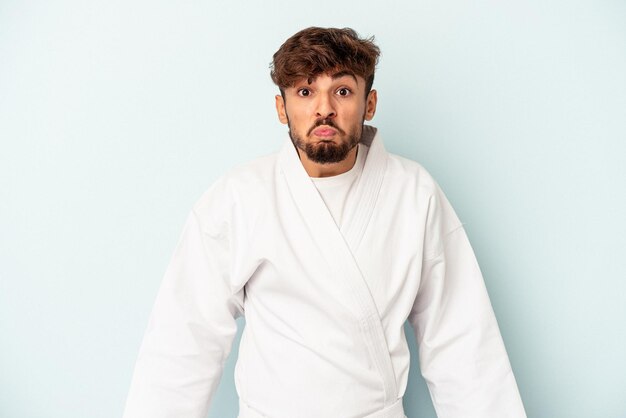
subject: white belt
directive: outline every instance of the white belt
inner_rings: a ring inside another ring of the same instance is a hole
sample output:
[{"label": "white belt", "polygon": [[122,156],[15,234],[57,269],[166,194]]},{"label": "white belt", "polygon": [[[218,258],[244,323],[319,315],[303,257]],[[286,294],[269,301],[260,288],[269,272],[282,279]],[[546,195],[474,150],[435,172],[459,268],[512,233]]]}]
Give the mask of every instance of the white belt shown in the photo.
[{"label": "white belt", "polygon": [[[404,414],[402,398],[401,398],[389,406],[381,410],[363,417],[361,418],[407,418]],[[260,413],[245,403],[239,398],[239,413],[238,418],[273,418]],[[344,418],[342,417],[319,417],[322,418]]]}]

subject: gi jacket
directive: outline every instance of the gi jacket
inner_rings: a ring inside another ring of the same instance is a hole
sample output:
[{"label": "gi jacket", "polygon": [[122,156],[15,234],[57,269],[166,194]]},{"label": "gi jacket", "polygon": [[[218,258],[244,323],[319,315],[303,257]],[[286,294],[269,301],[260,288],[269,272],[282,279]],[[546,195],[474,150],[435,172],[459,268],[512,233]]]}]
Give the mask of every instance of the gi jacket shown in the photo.
[{"label": "gi jacket", "polygon": [[239,395],[239,418],[405,418],[402,402],[408,380],[409,352],[403,328],[406,320],[415,328],[422,371],[439,418],[514,418],[526,416],[481,273],[461,222],[435,181],[418,163],[386,152],[376,129],[365,125],[362,143],[370,148],[352,200],[348,204],[342,227],[338,228],[302,164],[288,137],[281,151],[239,166],[217,180],[194,205],[161,285],[139,354],[124,416],[128,418],[205,418],[237,330],[235,318],[245,314],[246,323],[241,339],[235,373],[236,388]]}]

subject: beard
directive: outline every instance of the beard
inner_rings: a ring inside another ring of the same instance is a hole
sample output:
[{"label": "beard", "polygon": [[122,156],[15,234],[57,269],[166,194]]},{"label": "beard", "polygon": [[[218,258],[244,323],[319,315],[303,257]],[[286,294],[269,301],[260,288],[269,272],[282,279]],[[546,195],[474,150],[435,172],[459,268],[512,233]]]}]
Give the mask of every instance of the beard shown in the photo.
[{"label": "beard", "polygon": [[315,143],[306,142],[289,127],[289,134],[293,144],[307,155],[307,159],[319,164],[327,164],[340,162],[346,159],[349,153],[360,141],[362,133],[362,129],[364,121],[362,121],[360,128],[355,132],[351,132],[348,134],[340,128],[336,126],[332,120],[328,119],[317,120],[314,126],[309,129],[307,136],[317,127],[323,125],[335,128],[339,133],[347,137],[347,141],[343,141],[339,144],[329,140],[322,140]]}]

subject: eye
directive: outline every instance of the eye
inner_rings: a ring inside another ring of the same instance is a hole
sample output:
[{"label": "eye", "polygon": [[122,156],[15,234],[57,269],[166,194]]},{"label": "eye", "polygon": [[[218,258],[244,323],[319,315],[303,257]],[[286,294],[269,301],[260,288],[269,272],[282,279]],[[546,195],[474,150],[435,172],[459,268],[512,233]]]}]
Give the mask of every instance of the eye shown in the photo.
[{"label": "eye", "polygon": [[350,89],[344,87],[339,89],[338,89],[336,93],[341,96],[345,97],[350,95],[352,93]]},{"label": "eye", "polygon": [[306,97],[310,96],[311,92],[308,88],[302,88],[297,91],[297,94],[302,97]]}]

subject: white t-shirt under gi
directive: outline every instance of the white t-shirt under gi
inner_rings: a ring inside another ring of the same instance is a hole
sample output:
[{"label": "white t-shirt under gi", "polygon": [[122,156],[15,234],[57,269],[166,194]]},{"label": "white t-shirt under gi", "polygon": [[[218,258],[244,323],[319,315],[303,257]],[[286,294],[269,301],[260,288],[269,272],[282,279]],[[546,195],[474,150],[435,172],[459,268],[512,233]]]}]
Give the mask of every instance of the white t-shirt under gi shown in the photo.
[{"label": "white t-shirt under gi", "polygon": [[367,154],[367,147],[358,143],[357,157],[355,163],[351,169],[338,175],[327,177],[310,177],[331,214],[337,226],[341,228],[342,224],[343,216],[349,200],[354,194]]}]

